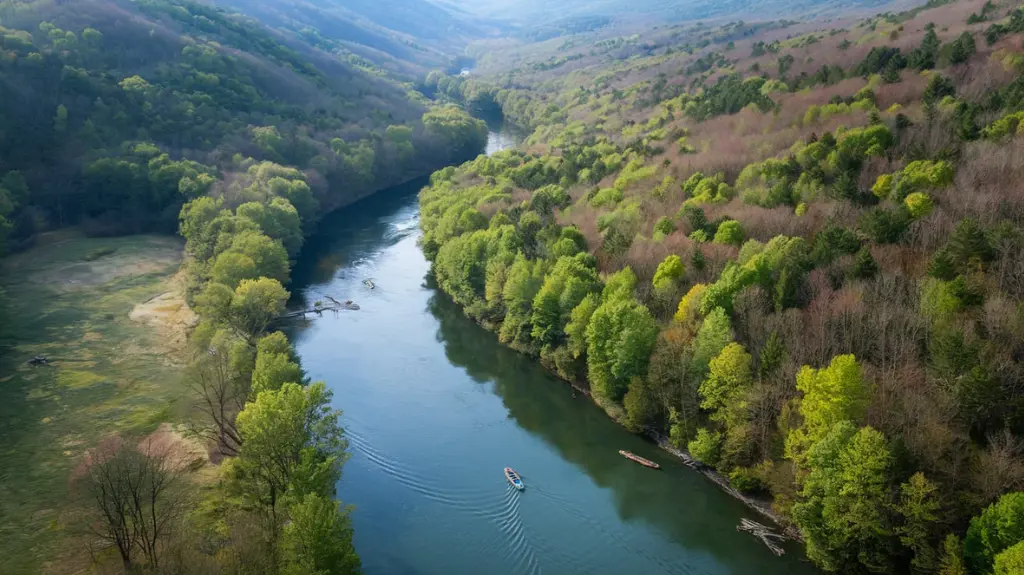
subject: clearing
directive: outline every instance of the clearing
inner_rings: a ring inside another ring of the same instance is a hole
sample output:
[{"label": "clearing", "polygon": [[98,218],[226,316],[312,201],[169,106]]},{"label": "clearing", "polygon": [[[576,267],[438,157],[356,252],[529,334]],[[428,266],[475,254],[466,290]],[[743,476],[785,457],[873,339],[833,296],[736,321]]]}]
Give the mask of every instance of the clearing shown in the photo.
[{"label": "clearing", "polygon": [[[86,238],[75,232],[62,231],[42,236],[35,248],[0,260],[0,284],[10,299],[0,327],[0,505],[0,549],[5,573],[64,573],[79,570],[88,556],[72,538],[77,526],[67,524],[67,512],[73,505],[69,495],[69,476],[83,453],[111,433],[155,433],[159,437],[178,436],[165,422],[179,421],[187,406],[181,375],[185,334],[195,318],[180,295],[180,280],[176,275],[181,263],[183,243],[177,238],[157,236]],[[30,366],[27,361],[37,355],[47,356],[50,365]]]}]

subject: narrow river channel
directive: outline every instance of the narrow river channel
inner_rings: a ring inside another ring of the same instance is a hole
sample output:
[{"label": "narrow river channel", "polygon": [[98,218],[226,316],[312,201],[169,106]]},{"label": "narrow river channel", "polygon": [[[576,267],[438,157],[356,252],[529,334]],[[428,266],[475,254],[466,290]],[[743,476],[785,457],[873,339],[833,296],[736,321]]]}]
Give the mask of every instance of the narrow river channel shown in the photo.
[{"label": "narrow river channel", "polygon": [[[326,315],[294,328],[292,334],[305,369],[314,380],[326,380],[342,416],[352,453],[339,486],[339,497],[351,505],[356,545],[367,575],[556,574],[815,574],[797,547],[777,558],[755,539],[734,529],[742,517],[759,518],[697,474],[608,419],[588,398],[574,395],[570,387],[549,375],[534,361],[501,346],[494,336],[466,318],[428,279],[429,266],[416,244],[419,236],[417,194],[425,179],[388,190],[324,218],[294,271],[295,306],[329,296],[356,301],[361,310]],[[628,449],[662,464],[662,471],[649,470],[618,456],[618,449]],[[501,473],[506,465],[521,472],[526,491],[514,492]],[[514,143],[515,136],[494,132],[489,140],[488,153]],[[370,277],[373,289],[362,283]]]}]

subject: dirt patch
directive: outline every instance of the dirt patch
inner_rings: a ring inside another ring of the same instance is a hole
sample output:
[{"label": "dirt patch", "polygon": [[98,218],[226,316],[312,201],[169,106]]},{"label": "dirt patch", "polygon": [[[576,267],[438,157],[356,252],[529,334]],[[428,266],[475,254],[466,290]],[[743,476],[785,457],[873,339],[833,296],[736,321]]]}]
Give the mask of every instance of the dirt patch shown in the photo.
[{"label": "dirt patch", "polygon": [[205,466],[210,462],[203,439],[188,436],[183,433],[182,429],[167,423],[163,423],[151,434],[140,441],[137,448],[143,453],[166,454],[173,460],[174,466],[180,469],[194,471]]},{"label": "dirt patch", "polygon": [[190,329],[195,326],[199,318],[190,308],[184,298],[179,278],[175,278],[174,285],[177,289],[156,296],[140,304],[136,304],[129,314],[130,320],[151,326],[160,331],[163,340],[167,346],[175,350],[180,350],[184,349]]}]

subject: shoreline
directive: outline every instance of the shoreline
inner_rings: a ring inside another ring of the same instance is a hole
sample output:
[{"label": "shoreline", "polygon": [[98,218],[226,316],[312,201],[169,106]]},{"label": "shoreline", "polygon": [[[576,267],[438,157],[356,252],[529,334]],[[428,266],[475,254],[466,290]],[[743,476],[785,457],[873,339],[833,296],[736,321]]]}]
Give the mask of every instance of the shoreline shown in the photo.
[{"label": "shoreline", "polygon": [[[642,433],[636,434],[652,440],[657,447],[679,459],[686,467],[703,476],[727,494],[774,523],[787,539],[803,544],[804,540],[798,530],[782,521],[781,517],[771,508],[771,501],[755,498],[744,494],[730,485],[728,479],[712,468],[695,459],[687,452],[672,445],[667,437],[649,428]],[[579,382],[566,379],[539,360],[537,356],[498,341],[499,345],[528,357],[556,378],[584,395],[614,422],[625,429],[619,420],[594,397],[589,388]],[[488,324],[479,321],[465,314],[463,306],[451,300],[451,295],[435,284],[434,288],[462,311],[464,316],[481,326],[494,337],[495,333]],[[429,275],[433,278],[432,270]]]}]

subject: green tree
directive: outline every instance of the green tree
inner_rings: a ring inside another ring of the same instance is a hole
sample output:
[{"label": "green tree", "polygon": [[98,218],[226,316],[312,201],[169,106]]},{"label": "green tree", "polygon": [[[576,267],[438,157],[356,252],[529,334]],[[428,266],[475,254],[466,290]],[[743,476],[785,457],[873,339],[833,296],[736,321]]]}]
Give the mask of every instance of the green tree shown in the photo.
[{"label": "green tree", "polygon": [[341,503],[317,493],[307,493],[288,508],[289,522],[284,528],[282,541],[284,566],[283,575],[341,575],[358,574],[360,570],[360,561],[352,542],[353,532],[347,511],[341,508]]},{"label": "green tree", "polygon": [[675,289],[679,281],[685,273],[685,268],[679,255],[669,255],[659,264],[652,281],[653,286],[656,290],[664,292]]},{"label": "green tree", "polygon": [[963,551],[961,542],[959,537],[954,534],[950,534],[943,540],[942,549],[942,554],[937,573],[940,575],[967,575],[967,570],[963,558]]},{"label": "green tree", "polygon": [[594,311],[586,330],[588,372],[595,392],[604,398],[619,401],[627,391],[630,379],[645,376],[650,355],[657,338],[658,326],[646,307],[638,303],[631,296],[627,298],[615,297],[603,303]]},{"label": "green tree", "polygon": [[257,344],[255,364],[253,369],[251,393],[254,397],[263,391],[280,389],[285,383],[303,383],[304,379],[303,371],[294,357],[294,352],[285,335],[280,332],[275,332],[262,337]]},{"label": "green tree", "polygon": [[687,443],[687,449],[694,458],[701,462],[711,466],[717,465],[720,457],[722,441],[722,437],[720,433],[712,432],[705,428],[700,428],[697,432],[696,437]]},{"label": "green tree", "polygon": [[739,343],[732,342],[725,346],[720,353],[711,360],[709,375],[698,388],[702,398],[701,407],[712,412],[712,419],[731,427],[740,423],[738,414],[744,412],[746,405],[745,395],[753,381],[751,363],[752,358]]},{"label": "green tree", "polygon": [[840,421],[834,425],[811,448],[806,459],[808,472],[803,482],[800,501],[793,506],[792,516],[806,539],[808,556],[827,571],[854,572],[865,569],[871,572],[884,573],[891,571],[891,529],[886,512],[888,508],[888,485],[892,460],[883,435],[868,426],[858,430],[850,421]]},{"label": "green tree", "polygon": [[854,263],[853,276],[859,279],[871,279],[878,273],[879,267],[876,261],[873,257],[869,248],[865,247],[859,250]]},{"label": "green tree", "polygon": [[1001,552],[995,557],[994,564],[994,575],[1021,575],[1024,571],[1024,540]]},{"label": "green tree", "polygon": [[953,64],[960,64],[966,62],[976,51],[976,45],[972,34],[965,30],[952,45],[952,49],[950,55],[950,59]]},{"label": "green tree", "polygon": [[249,256],[241,253],[228,251],[221,254],[215,259],[211,271],[211,281],[221,284],[233,289],[239,285],[241,281],[259,277],[255,264]]},{"label": "green tree", "polygon": [[992,572],[996,555],[1024,540],[1024,492],[1016,492],[1004,495],[996,502],[987,507],[981,514],[972,519],[964,541],[964,554],[966,562],[972,573],[986,574]]},{"label": "green tree", "polygon": [[938,487],[927,479],[923,473],[918,472],[900,487],[901,497],[895,509],[902,518],[902,524],[895,529],[903,546],[913,552],[912,566],[916,573],[932,573],[936,570],[939,560],[933,542],[941,508]]},{"label": "green tree", "polygon": [[227,252],[240,254],[249,258],[253,263],[256,277],[265,277],[274,279],[283,284],[288,283],[290,267],[287,253],[281,243],[256,230],[245,230],[233,236]]},{"label": "green tree", "polygon": [[267,204],[256,202],[250,202],[240,205],[236,210],[236,214],[249,219],[255,223],[263,233],[274,240],[280,241],[289,256],[294,257],[298,254],[303,242],[302,227],[298,212],[286,198],[275,197]]},{"label": "green tree", "polygon": [[820,369],[804,366],[796,376],[797,389],[803,394],[798,408],[804,419],[803,426],[790,432],[786,440],[787,456],[800,460],[800,453],[814,444],[836,425],[844,421],[859,421],[866,411],[869,398],[869,385],[864,380],[860,366],[853,355],[841,355],[833,358],[828,367]]},{"label": "green tree", "polygon": [[289,496],[300,498],[307,494],[314,494],[333,499],[335,484],[339,479],[347,445],[338,421],[341,413],[330,408],[331,394],[321,381],[304,388],[296,383],[286,383],[280,389],[263,391],[237,415],[237,428],[243,440],[241,449],[231,468],[233,484],[243,497],[261,511],[271,543],[276,543],[284,519],[283,506]]},{"label": "green tree", "polygon": [[275,279],[261,278],[254,280],[243,280],[236,289],[232,290],[224,284],[210,283],[197,299],[197,309],[200,314],[228,327],[237,335],[254,347],[268,325],[283,312],[289,294]]},{"label": "green tree", "polygon": [[740,222],[733,220],[729,220],[719,225],[714,237],[714,243],[739,246],[744,241],[744,231]]},{"label": "green tree", "polygon": [[706,374],[711,360],[720,354],[725,347],[733,340],[731,325],[728,316],[723,308],[715,308],[706,317],[697,333],[693,346],[693,355],[690,366],[690,371],[693,377],[699,381]]}]

